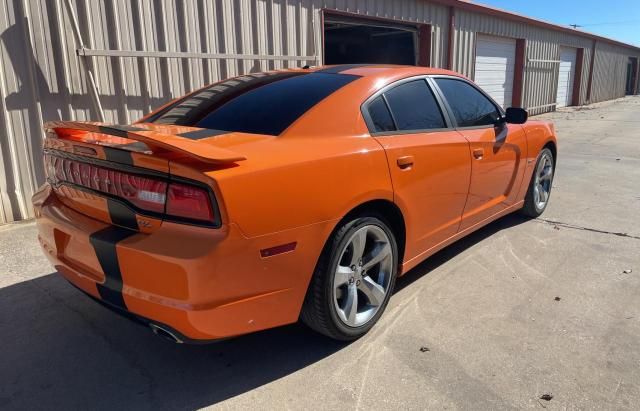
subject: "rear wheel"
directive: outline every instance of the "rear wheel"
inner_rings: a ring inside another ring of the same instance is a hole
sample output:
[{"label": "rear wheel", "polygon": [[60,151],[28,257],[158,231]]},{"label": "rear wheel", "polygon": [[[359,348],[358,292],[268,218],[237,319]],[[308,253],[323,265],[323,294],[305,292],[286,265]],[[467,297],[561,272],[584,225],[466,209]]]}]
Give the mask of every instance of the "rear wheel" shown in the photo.
[{"label": "rear wheel", "polygon": [[541,151],[535,167],[526,196],[522,213],[527,216],[535,218],[541,215],[547,207],[549,201],[552,185],[554,173],[554,161],[553,154],[550,149],[546,148]]},{"label": "rear wheel", "polygon": [[356,218],[344,224],[335,232],[321,257],[310,284],[302,311],[301,318],[309,327],[332,338],[346,341],[356,339],[365,334],[379,319],[387,305],[394,286],[397,273],[398,259],[397,245],[393,233],[382,219],[371,216]]}]

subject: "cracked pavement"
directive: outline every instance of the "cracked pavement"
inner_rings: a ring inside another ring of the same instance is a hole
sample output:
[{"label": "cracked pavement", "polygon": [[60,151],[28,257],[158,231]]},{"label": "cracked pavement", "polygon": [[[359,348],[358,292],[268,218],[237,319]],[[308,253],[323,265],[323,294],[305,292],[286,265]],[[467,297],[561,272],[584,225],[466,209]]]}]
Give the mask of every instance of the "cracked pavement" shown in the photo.
[{"label": "cracked pavement", "polygon": [[[559,137],[560,157],[549,208],[538,221],[513,216],[505,217],[438,253],[402,278],[385,314],[369,335],[351,344],[334,343],[297,324],[204,346],[174,345],[117,316],[80,294],[54,273],[37,246],[35,228],[30,222],[0,227],[0,409],[194,409],[210,407],[228,409],[486,409],[640,409],[640,185],[640,95],[579,109],[566,109],[538,117],[554,119]],[[539,398],[546,394],[553,396],[548,402]]]}]

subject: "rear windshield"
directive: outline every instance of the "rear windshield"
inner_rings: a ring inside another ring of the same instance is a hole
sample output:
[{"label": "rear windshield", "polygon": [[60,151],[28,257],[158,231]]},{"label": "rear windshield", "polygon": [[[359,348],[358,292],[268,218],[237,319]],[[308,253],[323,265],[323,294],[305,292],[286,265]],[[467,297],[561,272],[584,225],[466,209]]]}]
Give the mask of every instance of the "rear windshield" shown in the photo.
[{"label": "rear windshield", "polygon": [[183,125],[232,132],[241,132],[272,135],[279,135],[302,115],[319,102],[335,91],[359,77],[354,75],[321,73],[259,73],[225,81],[202,90],[166,108],[149,120],[156,123]]}]

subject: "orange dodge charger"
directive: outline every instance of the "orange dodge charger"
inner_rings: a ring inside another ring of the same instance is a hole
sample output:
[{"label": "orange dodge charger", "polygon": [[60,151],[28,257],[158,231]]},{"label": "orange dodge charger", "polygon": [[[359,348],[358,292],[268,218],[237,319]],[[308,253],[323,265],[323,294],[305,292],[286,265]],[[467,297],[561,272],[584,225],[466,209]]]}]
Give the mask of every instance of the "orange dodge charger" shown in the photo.
[{"label": "orange dodge charger", "polygon": [[335,340],[352,340],[365,334],[379,320],[390,298],[397,277],[447,245],[502,216],[518,210],[533,218],[541,214],[548,204],[557,154],[555,131],[551,123],[527,120],[527,112],[515,107],[504,110],[471,81],[449,70],[383,65],[340,65],[252,74],[222,81],[179,98],[130,126],[87,122],[57,121],[45,123],[44,161],[48,180],[33,197],[41,247],[58,271],[72,284],[101,303],[148,325],[156,333],[177,342],[199,343],[301,321]]}]

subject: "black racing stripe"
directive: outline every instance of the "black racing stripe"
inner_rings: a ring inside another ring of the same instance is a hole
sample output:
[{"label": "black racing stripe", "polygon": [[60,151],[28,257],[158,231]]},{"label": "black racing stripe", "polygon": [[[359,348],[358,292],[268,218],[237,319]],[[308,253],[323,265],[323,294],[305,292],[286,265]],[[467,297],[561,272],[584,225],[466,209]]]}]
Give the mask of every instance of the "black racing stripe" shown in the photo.
[{"label": "black racing stripe", "polygon": [[179,134],[179,136],[187,138],[194,140],[199,140],[201,139],[229,133],[229,131],[210,129],[202,129],[200,130],[192,131]]},{"label": "black racing stripe", "polygon": [[137,218],[135,212],[121,202],[111,198],[107,198],[107,206],[112,223],[119,226],[134,230],[138,230]]},{"label": "black racing stripe", "polygon": [[147,129],[129,125],[107,125],[105,126],[98,126],[100,133],[105,134],[112,135],[120,137],[127,137],[127,132],[134,131],[132,132],[139,131],[150,131]]},{"label": "black racing stripe", "polygon": [[337,74],[350,69],[362,67],[372,65],[370,64],[342,64],[344,65],[339,65],[315,71],[313,72],[318,73],[322,73]]},{"label": "black racing stripe", "polygon": [[123,287],[122,276],[118,260],[116,248],[117,243],[137,233],[136,232],[115,226],[109,226],[90,235],[89,240],[95,251],[101,267],[105,275],[105,283],[96,285],[100,296],[104,301],[115,306],[123,309],[127,309],[122,293]]},{"label": "black racing stripe", "polygon": [[116,162],[118,163],[127,165],[132,166],[134,165],[132,156],[130,151],[122,150],[109,147],[103,147],[107,162],[108,161]]},{"label": "black racing stripe", "polygon": [[150,149],[148,145],[142,142],[138,141],[137,141],[133,143],[121,144],[112,146],[116,148],[121,148],[125,149],[129,151],[137,152],[141,152],[150,151]]},{"label": "black racing stripe", "polygon": [[[125,125],[110,125],[108,126],[99,126],[99,132],[103,134],[113,135],[119,137],[127,138],[127,132],[130,131],[149,131],[148,130],[133,126]],[[130,152],[123,150],[115,149],[108,147],[104,147],[105,156],[108,161],[112,161],[128,165],[133,165],[133,161]]]}]

